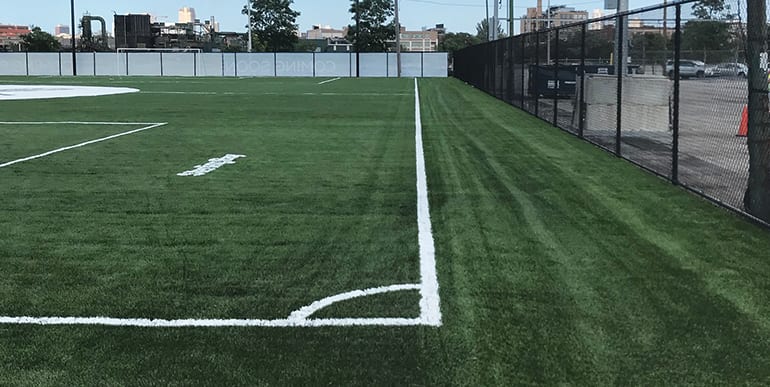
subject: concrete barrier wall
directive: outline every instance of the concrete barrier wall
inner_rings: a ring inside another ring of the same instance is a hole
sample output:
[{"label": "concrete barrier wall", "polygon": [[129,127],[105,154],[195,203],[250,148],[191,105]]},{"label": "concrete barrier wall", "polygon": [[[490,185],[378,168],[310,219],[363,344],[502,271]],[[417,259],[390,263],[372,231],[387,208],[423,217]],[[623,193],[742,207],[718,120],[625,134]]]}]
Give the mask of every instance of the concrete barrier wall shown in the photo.
[{"label": "concrete barrier wall", "polygon": [[[396,53],[361,53],[359,67],[354,53],[185,53],[163,52],[128,52],[124,53],[76,53],[77,75],[82,76],[162,76],[253,77],[355,77],[358,66],[362,77],[394,77],[398,75]],[[72,76],[72,55],[68,53],[0,53],[0,75],[29,76]],[[448,77],[447,53],[410,53],[402,53],[401,75],[405,77]]]}]

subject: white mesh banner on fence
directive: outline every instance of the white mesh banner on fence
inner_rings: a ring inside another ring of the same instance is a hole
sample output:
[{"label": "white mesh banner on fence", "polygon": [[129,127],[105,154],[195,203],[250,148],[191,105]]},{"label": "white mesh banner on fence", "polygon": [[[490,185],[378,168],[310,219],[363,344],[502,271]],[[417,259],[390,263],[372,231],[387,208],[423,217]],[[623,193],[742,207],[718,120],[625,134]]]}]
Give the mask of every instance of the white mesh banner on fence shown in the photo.
[{"label": "white mesh banner on fence", "polygon": [[[118,53],[77,53],[77,75],[82,76],[164,76],[251,77],[356,77],[356,54],[352,53],[189,53],[163,52],[122,52]],[[72,76],[72,53],[0,53],[0,75],[23,76]],[[447,77],[447,53],[403,53],[401,57],[401,74],[405,77]],[[360,77],[394,77],[398,76],[396,53],[360,53]]]}]

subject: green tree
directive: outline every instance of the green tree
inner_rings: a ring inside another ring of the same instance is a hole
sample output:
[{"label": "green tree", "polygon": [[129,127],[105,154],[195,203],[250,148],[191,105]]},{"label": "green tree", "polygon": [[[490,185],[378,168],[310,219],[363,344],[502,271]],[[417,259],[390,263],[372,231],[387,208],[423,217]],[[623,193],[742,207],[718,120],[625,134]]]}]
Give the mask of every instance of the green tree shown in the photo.
[{"label": "green tree", "polygon": [[447,33],[439,44],[438,46],[438,50],[450,53],[450,57],[455,52],[467,47],[479,44],[483,41],[478,37],[464,32],[459,33]]},{"label": "green tree", "polygon": [[631,39],[630,56],[636,61],[640,61],[643,63],[663,63],[666,59],[668,54],[666,49],[668,45],[668,41],[666,37],[660,33],[646,32],[642,34],[634,34]]},{"label": "green tree", "polygon": [[701,0],[697,2],[692,5],[693,12],[693,16],[699,19],[704,20],[715,20],[723,18],[723,12],[727,9],[725,5],[724,0]]},{"label": "green tree", "polygon": [[52,52],[59,51],[61,47],[60,43],[50,34],[44,31],[42,31],[40,27],[34,27],[30,33],[22,36],[22,46],[26,51],[35,52]]},{"label": "green tree", "polygon": [[[482,19],[476,26],[477,34],[476,36],[483,42],[487,41],[492,37],[489,33],[489,21],[486,19]],[[497,28],[498,38],[504,38],[507,36],[504,31],[500,23],[498,21]]]},{"label": "green tree", "polygon": [[[301,13],[290,8],[294,0],[250,0],[251,12],[251,18],[250,22],[254,33],[254,42],[260,42],[264,45],[257,45],[259,50],[279,52],[277,51],[292,51],[297,43],[298,39],[297,35],[298,27],[295,20]],[[245,6],[241,13],[248,14],[248,10]]]},{"label": "green tree", "polygon": [[362,52],[387,52],[389,46],[388,41],[392,41],[396,39],[394,21],[389,19],[394,16],[394,5],[392,0],[360,0],[357,11],[356,7],[357,0],[352,0],[350,11],[353,15],[352,18],[355,22],[357,12],[358,11],[360,20],[359,25],[360,31],[358,31],[356,25],[349,26],[347,39],[353,43],[354,48]]},{"label": "green tree", "polygon": [[682,50],[687,51],[702,51],[704,56],[704,62],[709,51],[719,51],[728,50],[733,47],[733,36],[727,23],[716,20],[705,19],[703,20],[692,20],[687,22],[684,26],[682,34]]}]

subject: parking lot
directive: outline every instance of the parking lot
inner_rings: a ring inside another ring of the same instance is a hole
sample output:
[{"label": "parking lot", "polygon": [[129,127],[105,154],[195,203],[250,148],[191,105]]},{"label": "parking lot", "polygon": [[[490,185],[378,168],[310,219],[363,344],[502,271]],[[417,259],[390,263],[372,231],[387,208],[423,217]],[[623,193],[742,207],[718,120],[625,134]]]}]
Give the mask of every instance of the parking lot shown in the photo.
[{"label": "parking lot", "polygon": [[[687,78],[680,82],[679,178],[682,183],[737,208],[742,208],[742,202],[748,176],[748,153],[745,137],[737,137],[742,111],[747,102],[747,81],[741,77]],[[621,151],[624,156],[665,176],[672,176],[672,130],[658,132],[639,130],[645,123],[624,121],[622,123],[622,134]],[[608,114],[603,117],[603,128],[585,128],[585,137],[611,150],[615,149],[616,130],[606,129],[616,127],[616,115]],[[578,121],[574,114],[575,99],[559,99],[558,104],[558,126],[574,133],[578,131]],[[553,99],[540,98],[537,102],[539,116],[549,121],[553,120]],[[524,108],[534,113],[535,100],[527,99]]]}]

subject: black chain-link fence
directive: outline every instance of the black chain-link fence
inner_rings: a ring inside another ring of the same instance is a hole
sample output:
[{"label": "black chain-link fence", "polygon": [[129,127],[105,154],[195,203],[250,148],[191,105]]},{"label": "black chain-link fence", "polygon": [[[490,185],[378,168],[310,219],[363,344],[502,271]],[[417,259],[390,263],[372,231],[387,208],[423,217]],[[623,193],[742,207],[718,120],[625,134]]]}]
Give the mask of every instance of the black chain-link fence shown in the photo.
[{"label": "black chain-link fence", "polygon": [[[649,7],[621,14],[560,27],[541,30],[467,48],[454,54],[454,76],[486,92],[655,173],[732,209],[744,212],[743,198],[747,185],[749,159],[745,136],[746,108],[748,97],[746,55],[746,0],[726,0],[719,9],[691,0],[672,4]],[[626,65],[620,67],[618,58],[627,58]]]}]

